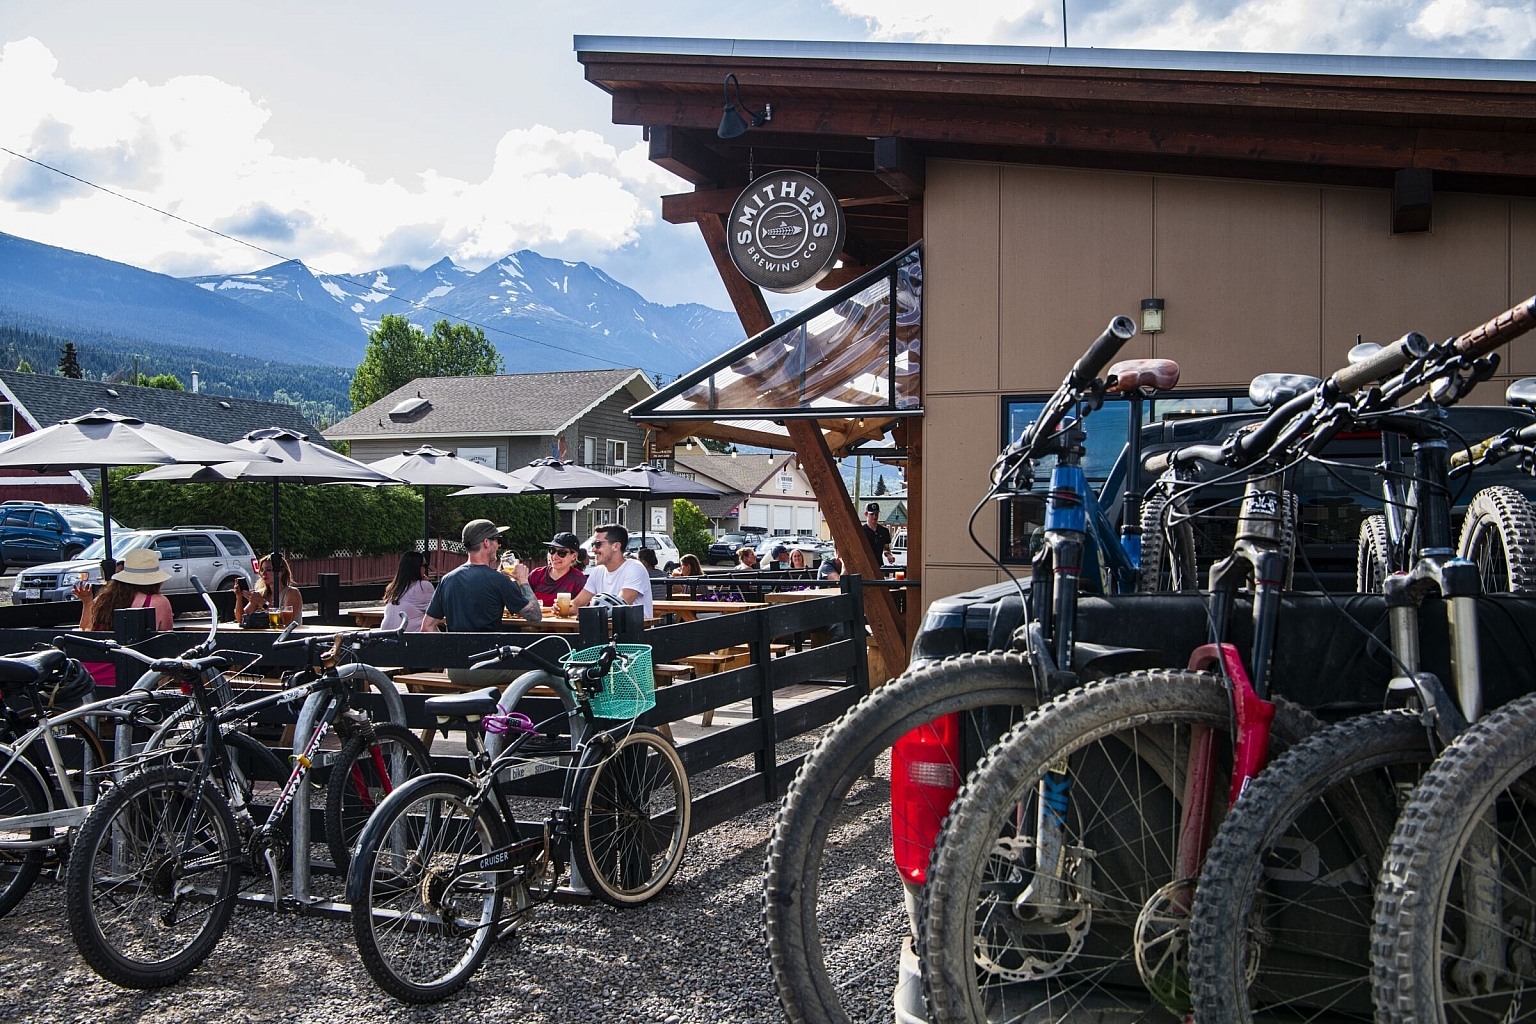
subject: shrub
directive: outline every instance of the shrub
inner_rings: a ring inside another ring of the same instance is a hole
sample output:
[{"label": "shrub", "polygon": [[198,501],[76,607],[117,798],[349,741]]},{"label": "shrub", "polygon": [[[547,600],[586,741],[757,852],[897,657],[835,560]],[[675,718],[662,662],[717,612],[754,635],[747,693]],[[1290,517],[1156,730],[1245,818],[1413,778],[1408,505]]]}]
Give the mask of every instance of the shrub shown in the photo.
[{"label": "shrub", "polygon": [[712,540],[708,519],[696,505],[685,499],[673,499],[673,539],[681,553],[691,553],[703,560]]}]

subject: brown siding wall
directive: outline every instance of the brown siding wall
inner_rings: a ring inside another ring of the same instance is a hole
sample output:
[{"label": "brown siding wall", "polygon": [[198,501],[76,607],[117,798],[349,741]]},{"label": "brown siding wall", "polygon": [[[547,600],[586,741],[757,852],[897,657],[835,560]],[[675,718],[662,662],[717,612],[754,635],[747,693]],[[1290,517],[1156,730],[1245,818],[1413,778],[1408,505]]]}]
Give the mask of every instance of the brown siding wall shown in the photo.
[{"label": "brown siding wall", "polygon": [[[925,249],[924,586],[925,601],[997,579],[999,574],[969,542],[965,527],[998,446],[1003,394],[1052,390],[1087,344],[1117,312],[1138,317],[1141,298],[1160,297],[1166,301],[1166,332],[1154,337],[1137,336],[1123,354],[1175,358],[1188,385],[1240,386],[1262,371],[1322,373],[1338,366],[1357,335],[1382,343],[1414,329],[1438,340],[1471,326],[1536,291],[1536,200],[1437,192],[1431,233],[1393,236],[1389,231],[1390,195],[1387,191],[931,160],[924,200]],[[1499,381],[1484,385],[1476,397],[1498,402],[1507,379],[1536,372],[1536,343],[1515,343]],[[996,544],[996,511],[988,507],[977,520],[977,536]]]}]

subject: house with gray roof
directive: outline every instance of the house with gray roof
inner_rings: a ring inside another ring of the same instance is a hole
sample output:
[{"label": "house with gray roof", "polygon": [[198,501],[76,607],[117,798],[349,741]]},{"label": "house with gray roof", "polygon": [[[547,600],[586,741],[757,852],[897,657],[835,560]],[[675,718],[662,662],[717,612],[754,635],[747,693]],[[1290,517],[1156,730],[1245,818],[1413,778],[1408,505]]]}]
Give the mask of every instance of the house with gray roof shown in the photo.
[{"label": "house with gray roof", "polygon": [[[623,369],[418,378],[325,430],[327,438],[348,441],[352,457],[370,463],[428,444],[504,472],[519,468],[538,458],[555,457],[611,474],[645,461],[645,431],[624,413],[631,405],[656,391],[643,370]],[[560,501],[562,527],[585,538],[594,527],[615,520],[639,532],[639,505],[621,499],[581,499]],[[670,508],[658,502],[651,511],[662,510],[666,531],[670,531]],[[664,532],[653,522],[649,530]]]},{"label": "house with gray roof", "polygon": [[727,497],[696,503],[709,518],[717,535],[745,528],[760,529],[771,535],[823,537],[826,533],[824,519],[809,481],[794,453],[717,453],[701,448],[689,451],[686,445],[675,448],[676,470],[728,491]]},{"label": "house with gray roof", "polygon": [[[291,405],[225,396],[62,377],[49,373],[31,373],[0,370],[0,441],[85,414],[99,408],[224,443],[234,441],[254,430],[272,427],[285,428],[321,441],[320,433]],[[79,472],[44,474],[25,470],[0,470],[0,498],[61,503],[89,503],[96,474]]]}]

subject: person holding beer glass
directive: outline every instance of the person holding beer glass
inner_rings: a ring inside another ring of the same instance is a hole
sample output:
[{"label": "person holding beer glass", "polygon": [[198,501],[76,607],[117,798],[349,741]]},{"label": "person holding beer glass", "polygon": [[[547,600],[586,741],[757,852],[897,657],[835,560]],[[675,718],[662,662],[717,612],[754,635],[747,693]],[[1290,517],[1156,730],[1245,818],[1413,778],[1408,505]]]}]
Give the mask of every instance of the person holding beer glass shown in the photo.
[{"label": "person holding beer glass", "polygon": [[302,597],[298,588],[292,585],[291,573],[286,559],[276,552],[263,556],[258,562],[259,578],[254,591],[247,588],[243,577],[235,577],[235,618],[242,626],[259,628],[256,620],[246,618],[252,613],[264,613],[267,620],[261,624],[267,628],[280,629],[292,622],[302,622]]},{"label": "person holding beer glass", "polygon": [[547,564],[535,568],[529,573],[528,584],[543,606],[552,607],[557,615],[568,616],[572,611],[572,600],[585,586],[588,577],[576,566],[580,542],[573,532],[560,532],[544,545],[548,549]]}]

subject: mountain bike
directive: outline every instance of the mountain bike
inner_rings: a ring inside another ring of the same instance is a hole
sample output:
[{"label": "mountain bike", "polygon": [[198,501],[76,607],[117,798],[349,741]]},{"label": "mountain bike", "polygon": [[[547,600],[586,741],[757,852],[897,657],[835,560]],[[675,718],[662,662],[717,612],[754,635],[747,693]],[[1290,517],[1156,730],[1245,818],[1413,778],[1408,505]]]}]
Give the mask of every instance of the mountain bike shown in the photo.
[{"label": "mountain bike", "polygon": [[[152,745],[134,756],[141,766],[96,803],[80,828],[66,873],[66,905],[71,935],[84,960],[101,976],[123,987],[155,989],[187,976],[213,951],[228,924],[243,875],[265,872],[270,880],[272,909],[300,909],[301,901],[283,895],[281,861],[288,848],[286,812],[323,763],[322,745],[333,728],[349,737],[343,752],[356,751],[338,774],[337,813],[326,815],[344,828],[330,840],[346,861],[342,838],[347,820],[347,786],[357,781],[351,769],[374,774],[378,788],[366,777],[353,796],[369,804],[414,772],[430,771],[431,763],[417,739],[401,728],[390,733],[350,707],[359,675],[335,670],[302,674],[297,685],[236,705],[223,692],[231,658],[195,649],[180,659],[154,659],[110,641],[71,636],[67,641],[134,658],[177,682],[193,708],[183,738]],[[237,759],[254,741],[230,727],[265,709],[318,696],[318,714],[270,810],[262,818]],[[398,639],[398,631],[364,631],[324,638],[336,650]],[[273,646],[310,645],[315,638],[288,639],[291,628]]]},{"label": "mountain bike", "polygon": [[[534,648],[562,640],[549,636],[526,648],[504,647],[475,656],[475,668],[496,668],[521,660],[545,670],[520,677],[502,696],[493,688],[473,693],[429,698],[425,706],[439,721],[467,729],[472,760],[469,778],[438,774],[412,779],[382,802],[359,837],[348,881],[353,930],[365,968],[383,990],[403,1002],[424,1003],[442,999],[466,985],[496,939],[512,930],[519,915],[553,896],[569,863],[571,888],[617,906],[636,906],[656,897],[675,875],[683,859],[691,813],[688,777],[674,746],[656,731],[631,721],[648,707],[644,686],[623,692],[620,680],[648,673],[649,647],[624,650],[614,643],[571,655],[563,666]],[[551,772],[564,772],[558,807],[538,822],[518,821],[521,802],[507,784]],[[550,686],[562,705],[556,719],[537,722],[516,709],[530,690]],[[480,733],[504,736],[506,745],[492,758]],[[569,731],[557,736],[543,731],[558,721]]]},{"label": "mountain bike", "polygon": [[[1282,471],[1306,454],[1322,450],[1353,419],[1352,393],[1421,356],[1427,346],[1419,335],[1407,335],[1368,363],[1344,369],[1281,403],[1258,426],[1219,445],[1192,446],[1155,460],[1176,471],[1204,464],[1247,474],[1233,553],[1210,569],[1209,644],[1192,653],[1189,670],[1138,672],[1085,686],[1041,707],[992,749],[960,793],[936,847],[920,920],[920,948],[933,1018],[941,1022],[992,1020],[1069,1021],[1120,1012],[1159,1020],[1162,1013],[1187,1011],[1188,991],[1183,959],[1189,906],[1215,821],[1264,765],[1270,749],[1294,745],[1317,726],[1311,715],[1268,694],[1268,673],[1288,559],[1283,526]],[[1240,585],[1253,593],[1253,641],[1247,664],[1226,636]],[[1220,482],[1220,477],[1194,481],[1192,488]],[[1358,401],[1377,401],[1374,389]],[[1227,801],[1215,796],[1224,783]]]},{"label": "mountain bike", "polygon": [[[1042,594],[1032,619],[1041,625],[1030,654],[1023,651],[1027,638],[1011,636],[1012,626],[993,631],[992,650],[918,665],[860,701],[825,734],[797,773],[775,819],[766,857],[763,916],[776,992],[786,1014],[793,1023],[890,1019],[890,970],[901,963],[896,1003],[920,1005],[908,912],[926,872],[930,845],[960,780],[973,762],[1024,710],[1037,704],[1036,678],[1067,688],[1078,678],[1116,670],[1126,651],[1076,642],[1070,630],[1079,582],[1093,589],[1135,590],[1142,565],[1160,560],[1142,547],[1138,456],[1130,460],[1119,535],[1102,514],[1080,468],[1084,416],[1108,395],[1121,394],[1133,403],[1128,444],[1139,453],[1141,396],[1174,385],[1179,368],[1168,361],[1129,360],[1104,369],[1135,331],[1134,321],[1119,316],[1086,350],[1038,416],[995,462],[987,502],[1031,487],[1037,460],[1056,455],[1049,491],[1051,526],[1077,535],[1045,540],[1035,577]],[[896,872],[873,877],[859,847],[894,833]],[[900,740],[903,752],[893,764],[891,802],[867,782],[881,756]],[[862,918],[882,937],[877,950],[863,934],[850,938],[847,921]],[[999,618],[1012,623],[1023,617],[1024,591],[1017,597]]]}]

